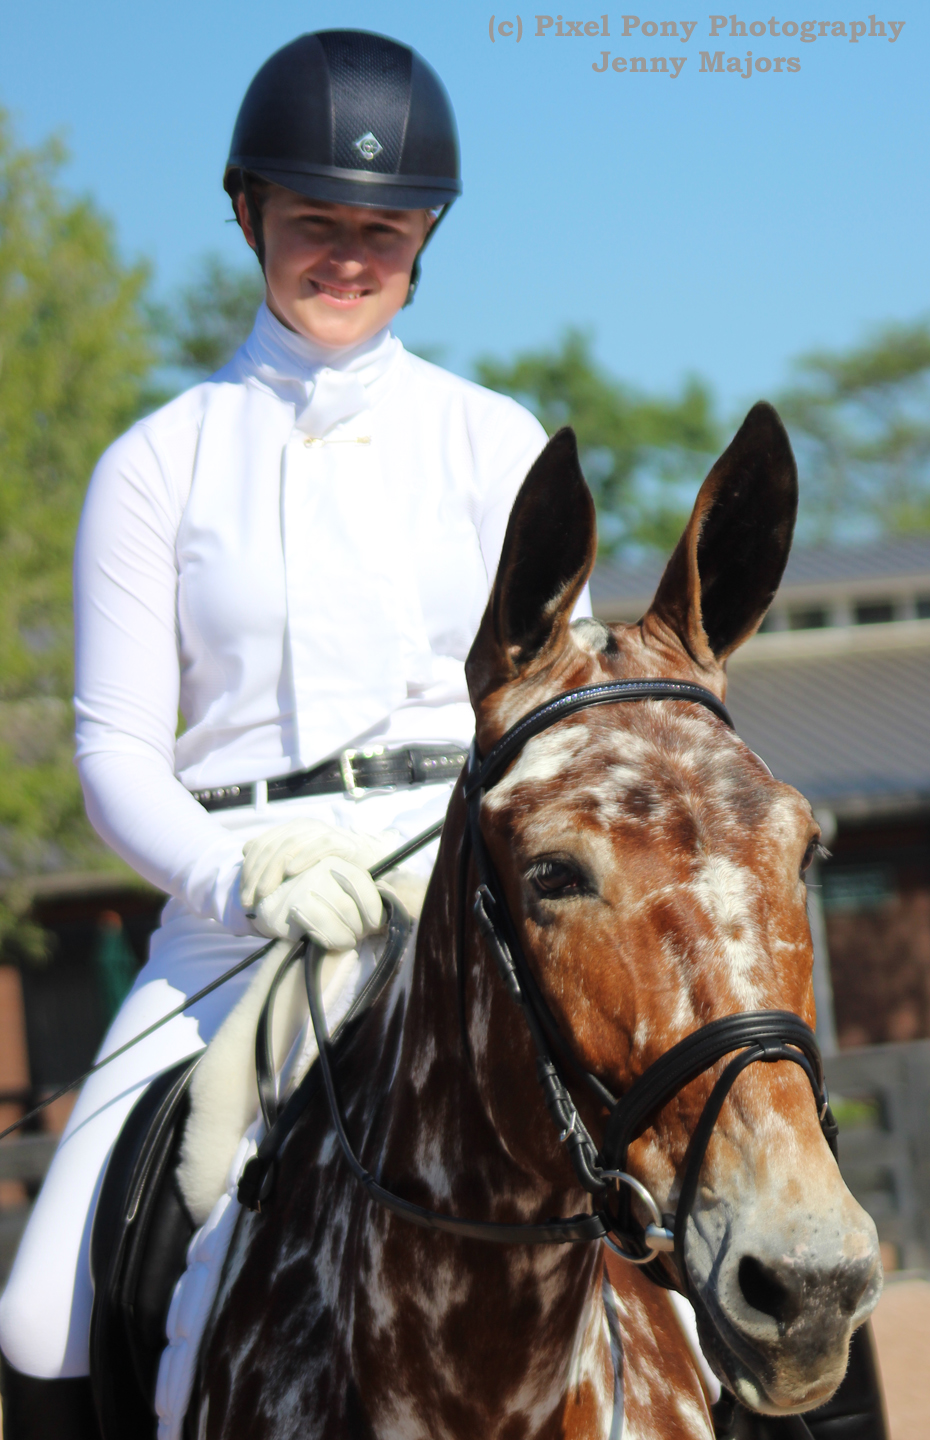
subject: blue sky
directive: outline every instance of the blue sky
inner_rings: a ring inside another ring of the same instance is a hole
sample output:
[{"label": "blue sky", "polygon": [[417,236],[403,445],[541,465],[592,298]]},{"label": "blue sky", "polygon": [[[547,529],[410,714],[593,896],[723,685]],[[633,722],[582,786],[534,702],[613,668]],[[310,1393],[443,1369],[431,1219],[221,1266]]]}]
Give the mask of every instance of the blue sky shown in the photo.
[{"label": "blue sky", "polygon": [[[557,35],[555,22],[540,39],[534,10],[498,10],[490,42],[491,9],[515,0],[315,3],[169,0],[148,7],[98,0],[79,6],[52,0],[0,5],[0,102],[12,110],[20,139],[33,143],[58,130],[73,151],[67,183],[94,196],[114,218],[123,253],[150,258],[161,295],[187,280],[205,250],[247,260],[219,183],[234,116],[250,76],[269,53],[303,30],[347,25],[380,30],[415,45],[443,76],[458,113],[466,188],[427,256],[421,293],[398,327],[409,343],[439,347],[449,367],[466,373],[478,353],[506,354],[552,342],[571,323],[592,329],[598,355],[616,374],[645,389],[667,389],[691,371],[707,376],[728,412],[782,385],[792,356],[811,348],[848,346],[884,320],[906,321],[928,314],[930,7],[906,0],[885,13],[878,1],[774,9],[776,25],[837,13],[847,34],[807,42],[768,33],[774,7],[737,9],[737,21],[767,25],[765,36],[710,36],[709,12],[647,0],[627,4],[641,23],[624,39],[623,10],[607,8],[609,36]],[[744,58],[751,48],[754,59],[798,56],[796,73],[701,74],[700,50]],[[617,73],[614,58],[686,56],[680,75]],[[887,36],[850,39],[851,21],[867,22],[873,6]],[[602,23],[600,7],[562,11],[565,20]],[[497,31],[521,15],[523,41]],[[661,22],[675,20],[680,36],[661,38]],[[696,23],[690,41],[680,39],[684,17]],[[892,44],[887,21],[906,23]]]}]

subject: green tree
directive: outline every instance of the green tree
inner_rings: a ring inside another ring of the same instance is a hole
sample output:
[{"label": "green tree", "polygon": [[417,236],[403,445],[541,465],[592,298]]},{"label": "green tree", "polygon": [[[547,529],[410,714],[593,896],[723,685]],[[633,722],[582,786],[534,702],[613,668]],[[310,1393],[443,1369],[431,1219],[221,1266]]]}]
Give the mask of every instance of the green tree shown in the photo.
[{"label": "green tree", "polygon": [[[68,197],[60,185],[60,171],[67,155],[56,140],[34,150],[17,147],[7,115],[0,110],[0,873],[11,877],[42,869],[111,862],[84,819],[79,786],[71,759],[71,563],[76,526],[88,478],[101,451],[135,418],[155,352],[141,303],[148,273],[144,265],[126,266],[118,256],[111,225],[88,199]],[[15,925],[15,882],[0,909],[0,934]]]},{"label": "green tree", "polygon": [[801,534],[806,539],[829,539],[930,530],[930,323],[925,321],[887,327],[849,352],[815,352],[796,362],[796,382],[777,402],[797,450],[802,481]]},{"label": "green tree", "polygon": [[264,294],[264,282],[257,263],[236,269],[212,253],[201,260],[190,283],[182,289],[175,302],[160,314],[160,326],[166,341],[165,357],[168,364],[180,372],[185,384],[193,384],[207,377],[223,366],[251,332],[257,308]]},{"label": "green tree", "polygon": [[608,554],[639,547],[671,548],[687,516],[696,489],[720,445],[721,433],[709,390],[700,380],[692,378],[671,398],[645,396],[605,372],[592,357],[590,336],[572,329],[554,349],[525,353],[508,363],[485,358],[476,365],[477,379],[491,388],[512,395],[533,410],[549,433],[568,423],[576,430],[584,469],[598,506],[601,551]]}]

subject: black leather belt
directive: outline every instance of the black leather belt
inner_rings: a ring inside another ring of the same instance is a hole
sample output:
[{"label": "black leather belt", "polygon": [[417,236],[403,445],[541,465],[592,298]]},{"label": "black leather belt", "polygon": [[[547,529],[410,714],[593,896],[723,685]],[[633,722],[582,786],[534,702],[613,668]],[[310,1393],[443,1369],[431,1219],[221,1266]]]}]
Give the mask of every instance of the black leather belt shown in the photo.
[{"label": "black leather belt", "polygon": [[[268,802],[326,794],[343,793],[357,799],[372,792],[455,779],[467,758],[467,752],[459,747],[415,746],[390,750],[377,746],[358,750],[347,749],[338,756],[310,769],[267,780]],[[208,812],[254,805],[255,783],[211,788],[193,792],[193,796]]]}]

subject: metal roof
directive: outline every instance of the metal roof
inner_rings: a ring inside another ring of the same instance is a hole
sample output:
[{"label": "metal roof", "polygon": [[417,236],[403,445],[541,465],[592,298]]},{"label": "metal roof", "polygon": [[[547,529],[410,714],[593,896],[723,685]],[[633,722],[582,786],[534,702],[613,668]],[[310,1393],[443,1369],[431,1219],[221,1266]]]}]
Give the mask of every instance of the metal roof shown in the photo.
[{"label": "metal roof", "polygon": [[132,892],[150,893],[154,896],[164,893],[140,876],[131,871],[126,864],[118,868],[98,871],[50,871],[39,874],[26,874],[3,877],[0,881],[0,898],[14,894],[18,897],[28,896],[30,901],[56,900],[65,897],[85,897]]},{"label": "metal roof", "polygon": [[[863,545],[828,545],[799,547],[792,551],[779,592],[780,598],[790,598],[793,589],[805,590],[821,586],[853,591],[860,584],[873,593],[877,581],[889,581],[896,590],[908,579],[930,591],[930,534],[886,538]],[[645,607],[654,593],[665,566],[665,557],[656,557],[637,563],[603,562],[596,567],[591,585],[594,612],[608,617],[616,611],[641,604]]]},{"label": "metal roof", "polygon": [[[814,803],[849,817],[930,805],[930,619],[912,618],[874,625],[837,625],[803,631],[782,630],[759,635],[730,659],[728,704],[740,734],[780,778],[794,785]],[[880,540],[867,545],[801,547],[791,555],[778,596],[783,603],[814,593],[824,597],[881,594],[930,594],[930,535]],[[592,580],[593,609],[605,618],[634,619],[647,608],[665,564],[656,557],[638,565],[598,565]]]},{"label": "metal roof", "polygon": [[924,577],[930,586],[930,534],[884,538],[865,545],[847,546],[827,545],[796,548],[791,552],[782,583],[782,590],[795,586],[833,583],[851,586],[862,581]]},{"label": "metal roof", "polygon": [[620,562],[600,562],[596,566],[591,579],[592,607],[596,615],[611,616],[616,606],[624,607],[633,602],[648,604],[656,589],[664,568],[665,557],[648,560],[638,564],[624,564]]},{"label": "metal roof", "polygon": [[871,642],[866,650],[824,653],[823,640],[791,658],[753,654],[751,647],[732,661],[727,702],[740,735],[777,776],[800,789],[812,802],[847,815],[930,805],[930,639],[927,634],[930,622],[917,622],[913,629],[914,645],[883,649]]}]

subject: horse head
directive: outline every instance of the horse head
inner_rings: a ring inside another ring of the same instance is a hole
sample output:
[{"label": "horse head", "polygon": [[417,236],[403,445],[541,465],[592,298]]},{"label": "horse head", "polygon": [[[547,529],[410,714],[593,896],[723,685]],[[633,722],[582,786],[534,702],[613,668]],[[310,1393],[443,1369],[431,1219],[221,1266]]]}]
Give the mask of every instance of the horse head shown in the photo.
[{"label": "horse head", "polygon": [[[789,1011],[813,1026],[812,951],[804,876],[820,839],[812,809],[706,707],[677,698],[584,708],[531,737],[481,800],[480,829],[532,976],[579,1073],[589,1072],[620,1097],[675,1044],[714,1020],[748,1011]],[[662,679],[696,684],[725,700],[727,657],[756,631],[778,586],[790,546],[797,501],[796,471],[786,433],[772,407],[759,403],[707,477],[647,614],[635,625],[570,619],[597,554],[594,510],[569,429],[557,433],[532,468],[512,511],[491,599],[466,665],[479,751],[484,755],[523,715],[566,691],[617,680]],[[828,1398],[844,1375],[850,1336],[878,1301],[881,1277],[875,1226],[847,1191],[822,1131],[809,1079],[797,1063],[756,1063],[737,1076],[713,1129],[679,1246],[684,1275],[670,1255],[661,1259],[666,1283],[687,1292],[695,1305],[703,1347],[720,1378],[748,1406],[773,1415],[813,1408]],[[533,1068],[527,1040],[515,1040],[513,1007],[492,965],[469,969],[463,1014],[482,1100],[508,1154],[521,1170],[564,1190],[567,1160],[554,1129],[528,1124],[524,1075]],[[719,1058],[653,1116],[630,1147],[626,1166],[671,1218],[676,1213],[692,1135],[726,1061]],[[592,1137],[604,1133],[604,1109],[578,1094],[577,1103]]]}]

